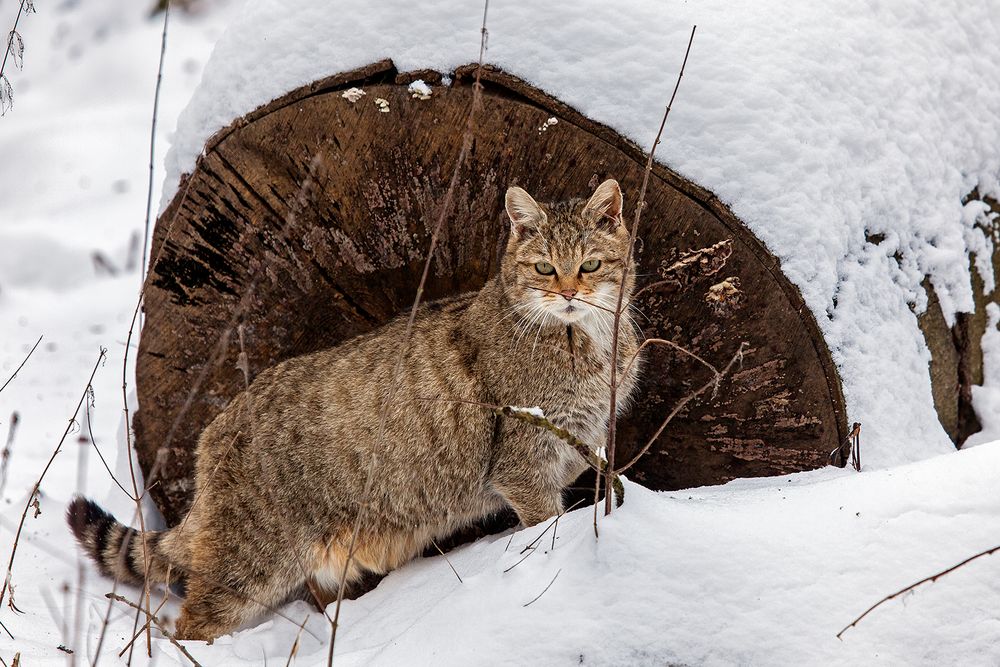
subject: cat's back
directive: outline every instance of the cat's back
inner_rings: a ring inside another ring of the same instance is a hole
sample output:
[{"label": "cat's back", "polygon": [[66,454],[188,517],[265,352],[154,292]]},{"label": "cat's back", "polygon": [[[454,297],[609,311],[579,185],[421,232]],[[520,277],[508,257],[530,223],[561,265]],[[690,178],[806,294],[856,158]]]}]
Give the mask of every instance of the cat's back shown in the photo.
[{"label": "cat's back", "polygon": [[410,441],[426,436],[427,420],[435,420],[446,429],[460,430],[457,420],[469,416],[460,402],[482,399],[476,364],[482,343],[464,322],[477,297],[475,293],[423,303],[410,328],[407,311],[384,325],[333,347],[290,358],[260,372],[247,389],[236,397],[203,433],[199,456],[212,457],[219,444],[248,431],[248,419],[253,419],[254,440],[266,447],[275,442],[292,440],[297,445],[312,446],[316,440],[339,439],[363,444],[378,428],[387,395],[392,401],[389,417],[395,440]]}]

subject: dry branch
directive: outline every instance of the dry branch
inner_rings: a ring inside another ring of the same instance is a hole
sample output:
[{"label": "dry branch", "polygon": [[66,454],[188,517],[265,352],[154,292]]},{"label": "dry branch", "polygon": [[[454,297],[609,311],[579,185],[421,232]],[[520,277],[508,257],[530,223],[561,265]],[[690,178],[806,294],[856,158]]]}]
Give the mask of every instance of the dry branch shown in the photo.
[{"label": "dry branch", "polygon": [[140,280],[144,280],[146,266],[152,208],[154,172],[155,140],[158,115],[159,102],[165,56],[170,10],[170,0],[165,0],[164,5],[163,20],[158,68],[155,90],[150,133],[149,162],[149,173],[142,252]]},{"label": "dry branch", "polygon": [[13,107],[13,91],[8,79],[4,73],[8,57],[13,54],[15,64],[18,68],[23,67],[23,57],[24,45],[17,28],[22,15],[35,12],[33,0],[21,0],[13,26],[8,34],[5,46],[3,60],[0,64],[0,116],[4,115],[7,109]]},{"label": "dry branch", "polygon": [[137,612],[146,614],[158,628],[163,635],[196,667],[201,667],[200,663],[196,660],[180,642],[175,638],[173,634],[166,629],[163,622],[148,608],[144,608],[122,596],[113,593],[109,593],[105,596],[110,599],[123,603],[137,610]]},{"label": "dry branch", "polygon": [[673,409],[639,452],[625,465],[614,470],[614,474],[622,474],[642,458],[676,415],[691,401],[712,387],[713,393],[717,390],[723,378],[737,362],[741,362],[747,347],[747,343],[741,343],[738,349],[725,367],[720,371],[715,371],[710,379],[696,390],[683,398]]},{"label": "dry branch", "polygon": [[[681,81],[696,31],[696,24],[692,29],[682,65],[675,84],[670,100],[667,105],[657,134],[648,156],[643,179],[636,205],[634,220],[630,230],[628,247],[625,264],[618,293],[613,325],[611,349],[615,359],[617,358],[619,338],[625,288],[628,278],[630,265],[634,255],[634,247],[642,211],[645,205],[645,197],[656,149],[660,142],[664,127]],[[605,477],[605,486],[610,489],[615,469],[617,413],[617,376],[618,364],[612,362],[610,376],[610,397],[607,451],[608,468]],[[610,514],[612,510],[611,493],[605,495],[605,515]]]},{"label": "dry branch", "polygon": [[954,571],[979,558],[990,555],[1000,550],[1000,546],[996,546],[969,557],[954,565],[905,587],[894,593],[883,598],[871,606],[867,610],[838,632],[836,636],[838,639],[842,639],[842,635],[849,629],[855,626],[870,613],[883,604],[908,592],[928,582],[934,582],[939,578],[944,576]]}]

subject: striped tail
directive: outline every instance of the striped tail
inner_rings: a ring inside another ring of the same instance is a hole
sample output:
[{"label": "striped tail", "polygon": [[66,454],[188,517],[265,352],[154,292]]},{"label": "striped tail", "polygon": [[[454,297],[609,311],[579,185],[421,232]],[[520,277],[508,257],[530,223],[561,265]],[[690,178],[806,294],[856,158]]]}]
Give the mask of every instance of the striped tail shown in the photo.
[{"label": "striped tail", "polygon": [[67,522],[83,550],[94,560],[102,574],[121,582],[142,585],[145,577],[144,541],[146,554],[149,558],[149,575],[151,584],[169,584],[180,581],[182,573],[175,568],[168,567],[168,561],[160,548],[160,540],[166,533],[147,530],[143,541],[141,532],[126,527],[95,503],[82,497],[75,497],[66,512]]}]

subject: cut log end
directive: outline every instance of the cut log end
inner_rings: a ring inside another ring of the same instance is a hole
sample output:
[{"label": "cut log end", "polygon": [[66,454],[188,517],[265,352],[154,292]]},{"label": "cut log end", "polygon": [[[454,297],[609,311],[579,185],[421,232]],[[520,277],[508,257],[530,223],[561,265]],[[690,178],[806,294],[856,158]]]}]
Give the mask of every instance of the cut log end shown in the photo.
[{"label": "cut log end", "polygon": [[[194,445],[200,432],[243,386],[235,329],[242,324],[250,376],[285,358],[330,346],[379,326],[412,303],[429,243],[429,234],[458,156],[475,66],[457,69],[449,86],[434,85],[428,100],[407,90],[412,80],[441,81],[430,73],[401,74],[385,61],[301,88],[240,119],[216,135],[156,225],[145,297],[146,316],[137,362],[136,449],[146,475],[162,456],[152,494],[169,524],[177,523],[191,499]],[[715,396],[691,403],[629,474],[653,489],[674,489],[821,467],[847,434],[843,398],[832,360],[814,319],[771,255],[715,196],[660,165],[653,168],[639,235],[639,288],[650,284],[637,301],[644,336],[673,340],[721,368],[744,341],[749,351]],[[503,213],[503,195],[509,184],[521,185],[543,202],[582,197],[604,178],[617,178],[632,206],[642,180],[646,156],[636,145],[501,70],[483,69],[484,102],[428,281],[426,299],[479,289],[496,270],[508,229]],[[618,426],[622,461],[638,450],[678,400],[706,380],[707,368],[673,350],[651,348],[636,405]],[[353,103],[343,93],[362,86],[367,94]]]}]

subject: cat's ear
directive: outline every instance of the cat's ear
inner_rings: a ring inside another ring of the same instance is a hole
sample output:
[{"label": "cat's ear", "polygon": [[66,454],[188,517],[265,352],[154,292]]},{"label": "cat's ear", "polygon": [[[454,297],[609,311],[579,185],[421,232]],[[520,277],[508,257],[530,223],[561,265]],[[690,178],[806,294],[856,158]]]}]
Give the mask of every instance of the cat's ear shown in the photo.
[{"label": "cat's ear", "polygon": [[584,208],[585,212],[594,220],[596,226],[605,228],[613,232],[620,226],[624,227],[622,218],[623,206],[623,199],[620,187],[616,180],[608,179],[599,185]]},{"label": "cat's ear", "polygon": [[539,205],[526,191],[519,187],[513,186],[508,189],[505,196],[505,207],[512,224],[512,233],[514,238],[523,238],[526,234],[539,229],[546,221],[546,215]]}]

